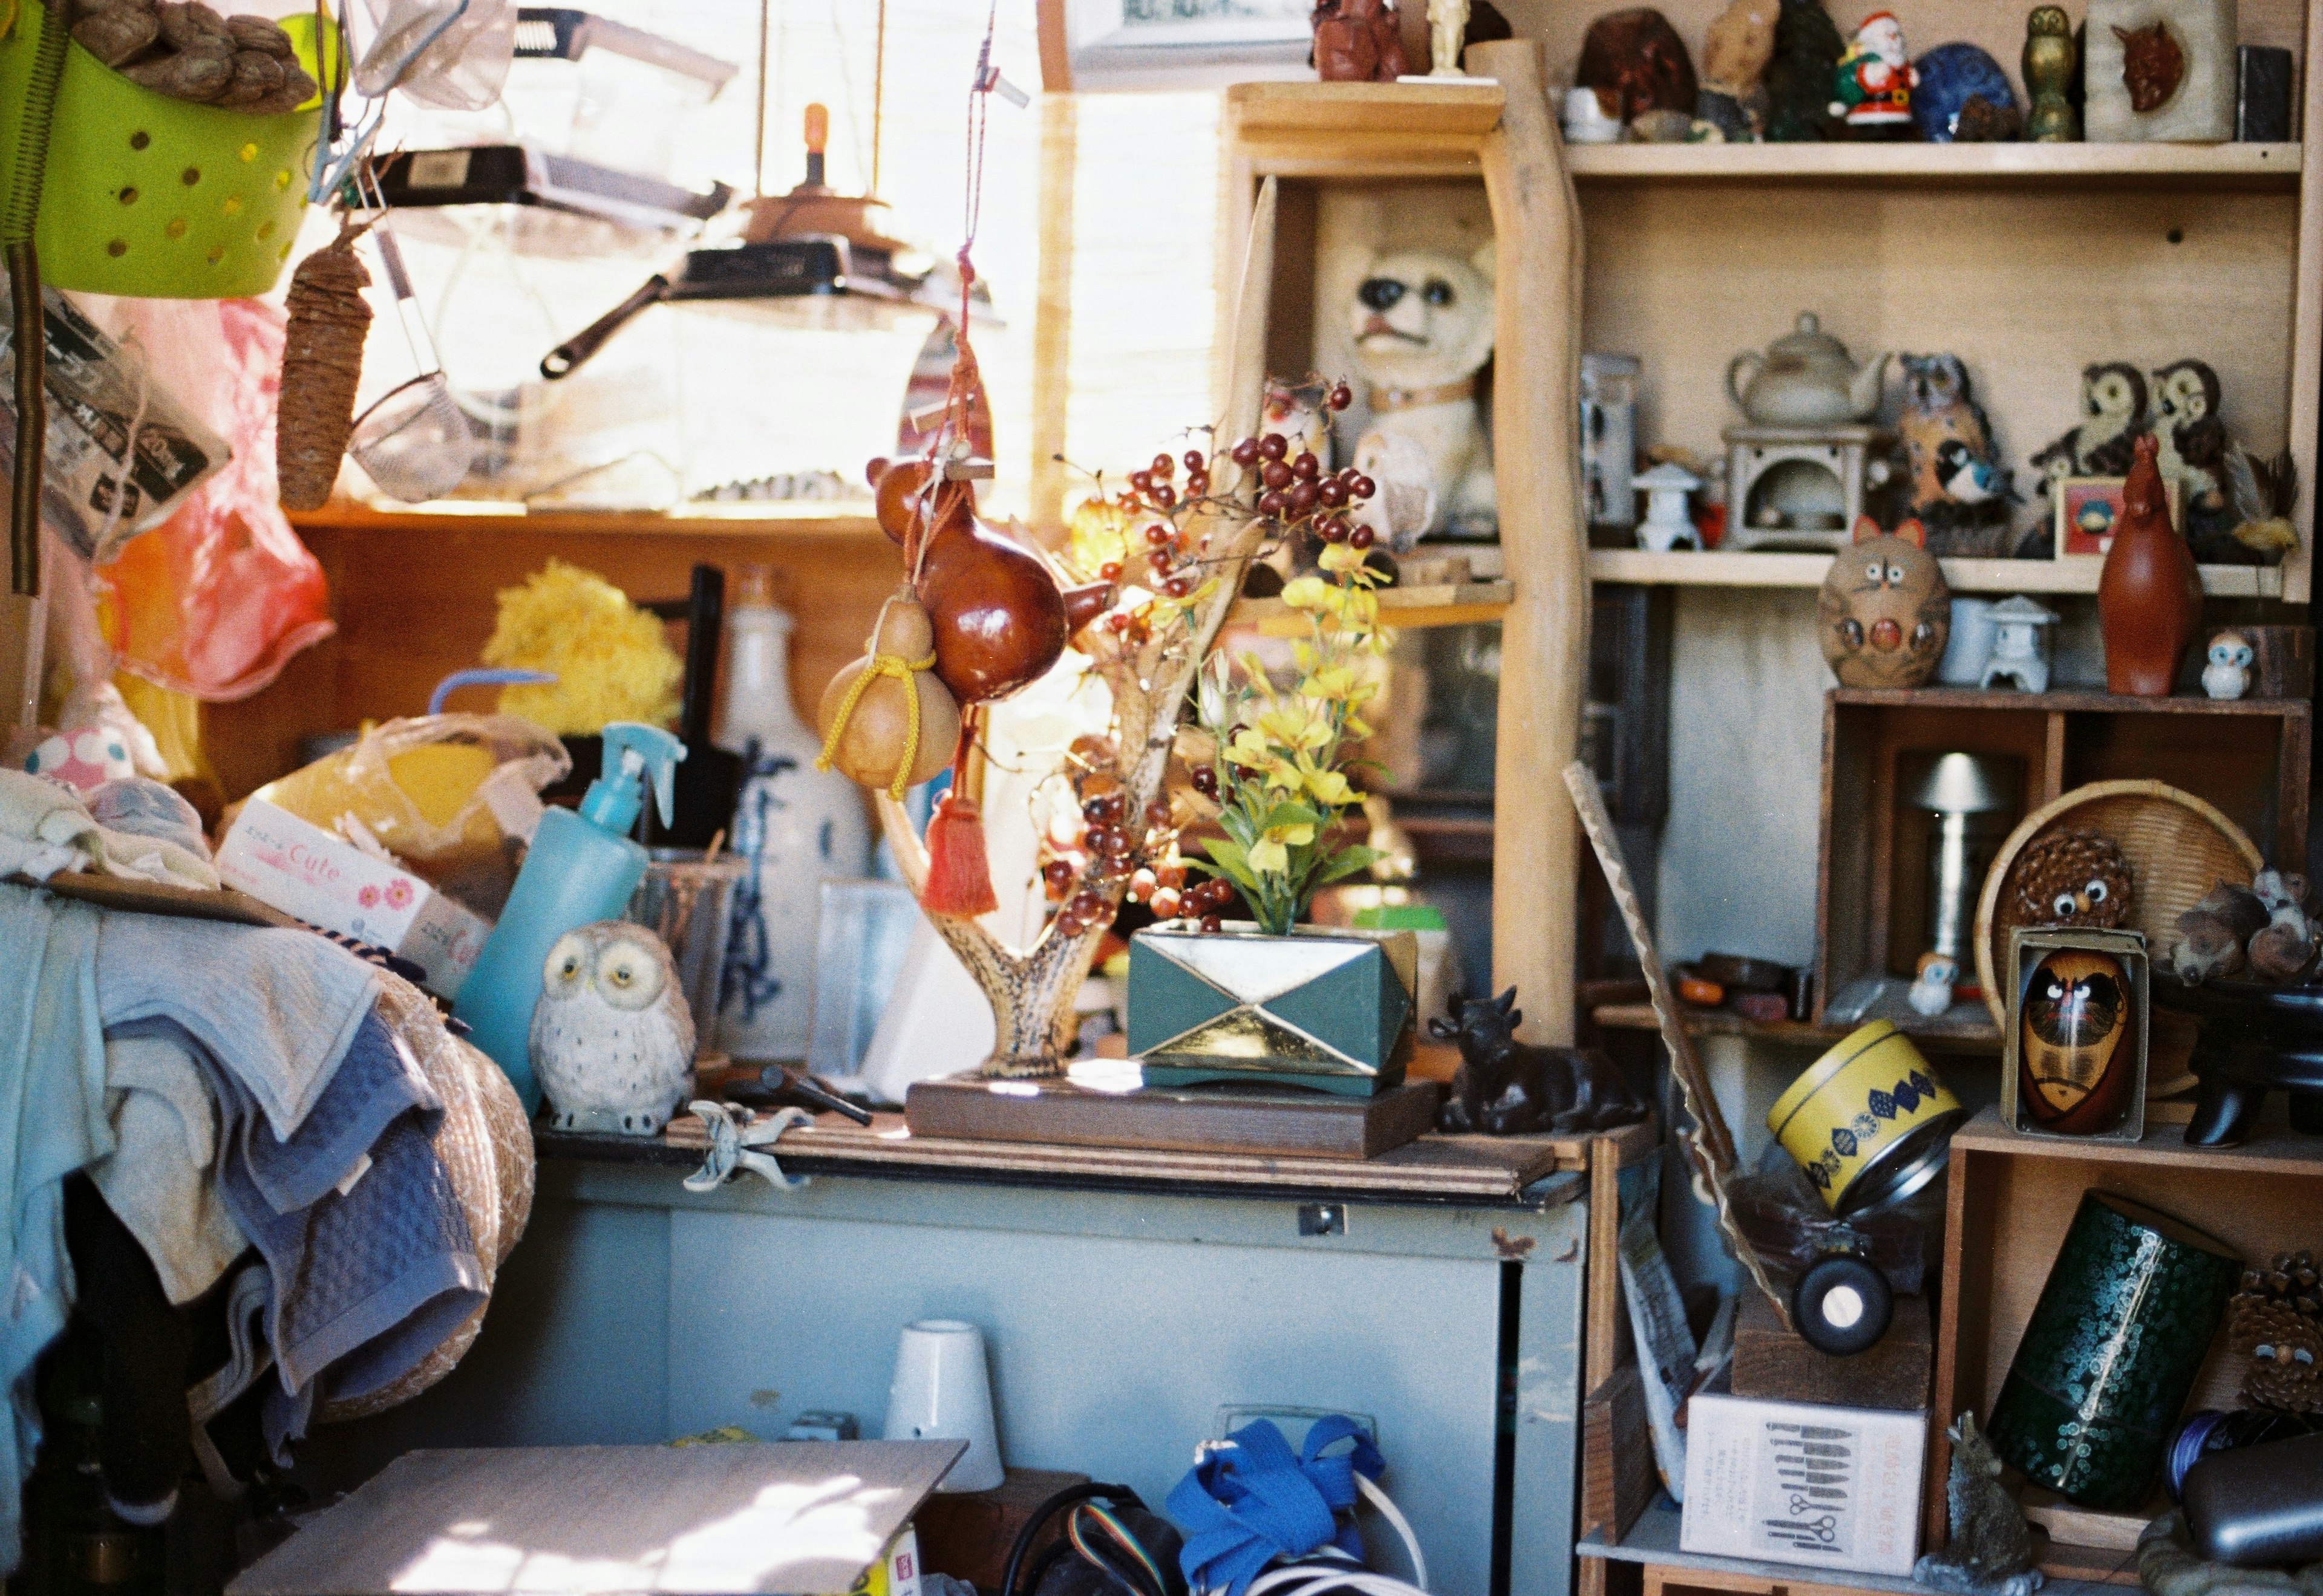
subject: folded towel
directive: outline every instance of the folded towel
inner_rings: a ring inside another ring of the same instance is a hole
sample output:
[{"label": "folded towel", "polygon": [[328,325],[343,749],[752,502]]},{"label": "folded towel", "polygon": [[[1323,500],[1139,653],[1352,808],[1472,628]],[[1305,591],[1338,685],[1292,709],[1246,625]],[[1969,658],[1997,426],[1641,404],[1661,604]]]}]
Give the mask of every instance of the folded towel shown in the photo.
[{"label": "folded towel", "polygon": [[20,1482],[30,1472],[41,1430],[29,1378],[32,1363],[66,1323],[73,1283],[63,1231],[62,1187],[66,1177],[112,1150],[112,1133],[105,1114],[105,1057],[95,971],[101,919],[96,911],[30,888],[0,884],[0,1059],[10,1066],[0,1071],[0,1197],[8,1220],[0,1234],[0,1374],[12,1396],[14,1424],[0,1424],[0,1573],[14,1569],[20,1555]]},{"label": "folded towel", "polygon": [[72,849],[102,873],[207,890],[216,890],[222,883],[206,855],[169,836],[108,829],[93,817],[78,793],[61,784],[20,771],[0,769],[0,838]]},{"label": "folded towel", "polygon": [[[368,1014],[308,1123],[277,1148],[254,1133],[262,1112],[237,1074],[189,1035],[181,1040],[211,1078],[221,1121],[223,1188],[228,1206],[268,1266],[274,1291],[265,1325],[282,1389],[268,1411],[269,1436],[278,1449],[302,1432],[326,1370],[332,1390],[369,1390],[395,1381],[456,1332],[487,1298],[490,1280],[452,1181],[430,1142],[442,1104],[377,1015]],[[357,1145],[344,1128],[398,1090],[426,1096],[397,1114],[366,1148]],[[309,1206],[275,1208],[267,1192],[303,1195],[321,1184],[321,1194]],[[267,1166],[262,1181],[253,1150]]]},{"label": "folded towel", "polygon": [[144,1250],[171,1305],[188,1304],[214,1286],[249,1243],[228,1210],[219,1186],[216,1115],[207,1078],[164,1022],[142,1021],[115,1030],[106,1040],[107,1107],[116,1151],[89,1167],[88,1175],[112,1212]]},{"label": "folded towel", "polygon": [[106,915],[96,959],[96,987],[105,1026],[109,1032],[142,1019],[171,1020],[200,1041],[254,1099],[278,1140],[291,1137],[313,1108],[376,1001],[377,979],[370,967],[320,937],[298,930],[250,927],[133,913]]}]

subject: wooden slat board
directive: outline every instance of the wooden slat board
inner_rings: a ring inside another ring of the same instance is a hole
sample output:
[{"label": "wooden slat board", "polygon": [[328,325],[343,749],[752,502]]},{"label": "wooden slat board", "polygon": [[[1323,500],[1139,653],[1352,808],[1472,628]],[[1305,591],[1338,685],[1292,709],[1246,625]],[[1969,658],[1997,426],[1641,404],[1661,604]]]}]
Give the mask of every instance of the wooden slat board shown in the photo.
[{"label": "wooden slat board", "polygon": [[408,1453],[233,1581],[228,1596],[420,1596],[510,1590],[567,1592],[663,1591],[676,1596],[822,1596],[847,1591],[925,1499],[967,1444],[928,1441],[428,1450]]},{"label": "wooden slat board", "polygon": [[915,1136],[999,1142],[1300,1157],[1373,1158],[1415,1139],[1432,1128],[1443,1089],[1434,1083],[1409,1083],[1364,1099],[1281,1087],[1272,1090],[1146,1087],[1134,1092],[1102,1092],[1070,1082],[990,1081],[969,1075],[914,1083],[906,1098],[906,1120]]},{"label": "wooden slat board", "polygon": [[[1618,548],[1589,550],[1587,565],[1592,581],[1648,585],[1819,589],[1830,569],[1831,556],[1826,554],[1770,551],[1655,552]],[[2022,593],[2095,594],[2101,572],[2101,560],[1947,559],[1940,562],[1949,587],[1955,593]],[[2285,588],[2282,568],[2209,565],[2198,568],[2204,592],[2210,597],[2281,597]]]},{"label": "wooden slat board", "polygon": [[[867,1129],[832,1114],[785,1136],[772,1151],[788,1169],[837,1173],[952,1173],[982,1178],[1214,1187],[1474,1204],[1517,1202],[1529,1187],[1550,1175],[1586,1169],[1593,1143],[1611,1142],[1622,1164],[1640,1161],[1658,1146],[1660,1132],[1653,1121],[1589,1137],[1507,1138],[1429,1135],[1372,1160],[1302,1158],[977,1142],[912,1136],[901,1114],[881,1113]],[[707,1144],[701,1123],[690,1115],[672,1123],[660,1139],[640,1149],[621,1140],[541,1133],[544,1156],[643,1156],[664,1160],[698,1154]]]}]

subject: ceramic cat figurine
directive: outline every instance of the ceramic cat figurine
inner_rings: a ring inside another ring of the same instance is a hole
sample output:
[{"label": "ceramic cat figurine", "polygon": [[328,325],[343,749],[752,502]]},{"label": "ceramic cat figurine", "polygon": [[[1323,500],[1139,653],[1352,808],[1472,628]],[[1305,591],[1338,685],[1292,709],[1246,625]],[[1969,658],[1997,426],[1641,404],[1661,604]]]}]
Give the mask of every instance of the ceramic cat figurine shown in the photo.
[{"label": "ceramic cat figurine", "polygon": [[1842,686],[1863,688],[1909,688],[1923,685],[1933,675],[1948,641],[1951,596],[1938,560],[1925,550],[1925,532],[1918,521],[1906,521],[1893,534],[1883,533],[1868,516],[1858,518],[1854,543],[1836,555],[1817,601],[1822,652]]}]

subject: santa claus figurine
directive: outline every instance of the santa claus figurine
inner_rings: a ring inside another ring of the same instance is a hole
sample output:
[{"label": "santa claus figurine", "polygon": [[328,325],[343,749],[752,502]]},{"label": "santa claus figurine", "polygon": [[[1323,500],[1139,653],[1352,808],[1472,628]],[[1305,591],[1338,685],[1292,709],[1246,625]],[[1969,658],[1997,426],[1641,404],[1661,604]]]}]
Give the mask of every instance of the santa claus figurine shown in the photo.
[{"label": "santa claus figurine", "polygon": [[1866,16],[1836,67],[1831,115],[1844,119],[1850,135],[1861,139],[1908,138],[1913,130],[1909,96],[1920,76],[1910,64],[1903,32],[1894,14],[1882,10]]}]

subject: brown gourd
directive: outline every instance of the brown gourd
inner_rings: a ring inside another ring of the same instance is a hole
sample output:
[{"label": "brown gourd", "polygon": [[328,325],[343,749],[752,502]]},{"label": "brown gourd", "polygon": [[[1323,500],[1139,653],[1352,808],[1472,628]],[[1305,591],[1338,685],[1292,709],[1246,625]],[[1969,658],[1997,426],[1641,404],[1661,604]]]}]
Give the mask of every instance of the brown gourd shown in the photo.
[{"label": "brown gourd", "polygon": [[[877,789],[894,788],[901,764],[905,788],[932,778],[952,760],[960,729],[960,711],[952,695],[932,670],[909,670],[935,650],[929,615],[906,584],[885,606],[867,655],[841,668],[829,682],[819,707],[816,721],[832,766],[862,785]],[[882,657],[901,660],[908,670],[909,684],[892,673],[875,675],[849,707],[847,702],[858,680]],[[919,709],[917,737],[912,736],[911,697],[916,697]],[[846,709],[846,723],[834,740],[832,729]]]},{"label": "brown gourd", "polygon": [[1045,674],[1061,656],[1072,634],[1110,607],[1114,591],[1108,582],[1063,592],[1048,564],[1033,551],[979,520],[969,483],[947,480],[928,487],[934,468],[923,460],[890,464],[873,462],[877,508],[883,528],[904,546],[907,568],[916,572],[914,587],[932,623],[937,674],[962,705],[1007,697]]}]

